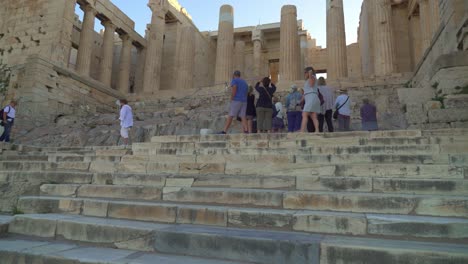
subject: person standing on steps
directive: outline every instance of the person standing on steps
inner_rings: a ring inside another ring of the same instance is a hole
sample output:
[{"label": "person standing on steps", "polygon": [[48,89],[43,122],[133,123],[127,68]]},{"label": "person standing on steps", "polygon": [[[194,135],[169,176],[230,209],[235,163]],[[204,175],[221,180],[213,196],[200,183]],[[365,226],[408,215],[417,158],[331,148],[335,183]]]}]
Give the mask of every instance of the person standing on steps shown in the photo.
[{"label": "person standing on steps", "polygon": [[229,114],[227,119],[223,130],[218,134],[226,134],[231,126],[232,122],[235,117],[241,117],[242,126],[244,133],[248,133],[248,128],[246,116],[247,107],[247,103],[248,85],[245,80],[241,79],[241,72],[237,70],[233,73],[233,78],[231,82],[231,96],[230,101],[231,99]]},{"label": "person standing on steps", "polygon": [[10,142],[10,136],[12,128],[13,127],[16,113],[16,111],[15,107],[17,106],[17,102],[13,100],[12,100],[9,105],[6,106],[1,112],[2,112],[0,117],[1,119],[2,124],[4,127],[4,131],[0,137],[0,142]]},{"label": "person standing on steps", "polygon": [[272,132],[275,133],[282,133],[284,128],[285,128],[284,121],[284,113],[283,106],[280,100],[277,96],[274,96],[273,99],[274,107],[276,111],[276,115],[277,116],[273,117],[272,124]]},{"label": "person standing on steps", "polygon": [[303,111],[302,118],[301,132],[305,133],[307,128],[307,124],[309,117],[311,117],[315,129],[315,133],[319,132],[318,114],[321,113],[321,104],[319,96],[318,84],[316,76],[315,71],[312,67],[307,67],[304,73],[305,77],[304,92],[304,97],[305,103]]},{"label": "person standing on steps", "polygon": [[119,117],[121,129],[120,133],[123,140],[124,145],[127,146],[129,142],[129,136],[130,130],[133,126],[133,117],[132,108],[128,105],[128,101],[125,99],[121,99],[120,102],[120,107],[121,105],[120,112],[120,117]]},{"label": "person standing on steps", "polygon": [[376,106],[370,103],[369,99],[365,98],[364,100],[363,98],[363,104],[361,108],[360,109],[360,113],[362,125],[362,130],[365,131],[377,131],[378,129],[377,116],[377,110]]},{"label": "person standing on steps", "polygon": [[298,87],[296,85],[292,85],[291,90],[286,99],[286,103],[285,106],[287,110],[288,130],[290,133],[299,131],[301,127],[302,117],[302,109],[301,102],[302,96],[301,92],[298,91]]},{"label": "person standing on steps", "polygon": [[338,115],[334,114],[334,118],[337,118],[339,126],[338,127],[339,131],[350,131],[350,127],[351,105],[351,101],[346,88],[344,88],[339,90],[340,95],[336,98],[335,106],[337,114]]},{"label": "person standing on steps", "polygon": [[333,109],[335,100],[333,92],[331,88],[326,85],[326,81],[324,77],[319,77],[318,82],[319,89],[324,98],[324,103],[322,106],[322,110],[320,114],[318,115],[319,125],[319,130],[320,132],[324,132],[324,123],[326,122],[327,124],[328,132],[334,132],[333,121],[332,122]]},{"label": "person standing on steps", "polygon": [[257,113],[257,129],[259,133],[266,133],[270,132],[272,128],[273,108],[273,102],[272,102],[274,94],[276,91],[276,87],[271,81],[269,77],[264,77],[261,81],[256,84],[255,89],[259,94],[259,98],[256,105]]},{"label": "person standing on steps", "polygon": [[253,133],[253,122],[256,117],[255,98],[255,96],[253,92],[253,87],[251,86],[249,86],[248,91],[247,102],[247,106],[246,115],[248,132],[249,134]]}]

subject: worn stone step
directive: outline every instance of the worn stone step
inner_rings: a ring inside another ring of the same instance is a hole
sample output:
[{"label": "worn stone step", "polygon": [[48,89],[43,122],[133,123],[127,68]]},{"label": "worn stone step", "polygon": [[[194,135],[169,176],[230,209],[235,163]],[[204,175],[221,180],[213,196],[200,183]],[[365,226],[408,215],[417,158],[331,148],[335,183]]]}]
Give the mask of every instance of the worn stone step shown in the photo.
[{"label": "worn stone step", "polygon": [[133,250],[127,250],[87,246],[66,242],[60,242],[52,240],[39,239],[32,237],[12,237],[0,239],[0,255],[1,263],[49,263],[72,264],[78,263],[99,264],[105,263],[112,264],[120,264],[124,263],[135,264],[151,264],[155,263],[178,264],[232,264],[240,262],[227,261],[216,259],[210,259],[166,254],[144,253]]},{"label": "worn stone step", "polygon": [[56,162],[34,161],[0,161],[0,170],[9,171],[7,170],[26,171],[66,171],[64,170],[73,171],[88,171],[90,166],[90,162]]},{"label": "worn stone step", "polygon": [[93,179],[93,173],[85,172],[74,172],[70,171],[66,172],[44,171],[0,171],[0,182],[16,183],[17,182],[21,183],[21,182],[58,183],[66,183],[87,184],[92,183]]},{"label": "worn stone step", "polygon": [[43,184],[41,188],[41,195],[89,198],[104,198],[161,201],[184,203],[191,203],[213,205],[222,205],[245,206],[269,208],[303,210],[324,210],[349,212],[425,215],[438,216],[468,217],[468,196],[446,196],[424,195],[394,194],[347,192],[299,191],[248,189],[222,188],[180,187],[167,187],[161,188],[157,187],[135,186],[93,185],[55,184]]},{"label": "worn stone step", "polygon": [[459,244],[416,242],[412,241],[316,235],[305,233],[300,233],[229,228],[144,223],[135,221],[106,219],[78,216],[48,214],[50,215],[24,215],[16,216],[9,228],[9,232],[16,234],[24,234],[46,238],[59,238],[73,241],[100,244],[106,244],[116,248],[145,251],[156,251],[161,253],[180,254],[210,258],[222,256],[226,259],[244,262],[266,263],[328,263],[348,263],[346,259],[354,260],[353,256],[360,261],[352,263],[427,263],[431,264],[440,263],[465,263],[468,259],[468,245]]},{"label": "worn stone step", "polygon": [[0,161],[48,161],[48,156],[42,155],[1,155],[0,157]]},{"label": "worn stone step", "polygon": [[8,231],[8,228],[10,223],[13,219],[13,216],[5,215],[0,215],[0,237],[4,236]]},{"label": "worn stone step", "polygon": [[462,179],[413,179],[397,178],[359,177],[308,176],[264,176],[254,175],[250,176],[236,175],[194,175],[148,174],[116,173],[110,173],[108,174],[96,174],[93,180],[93,184],[105,185],[109,184],[114,185],[127,185],[142,186],[165,187],[205,187],[259,189],[307,190],[316,191],[335,191],[358,192],[394,193],[409,194],[459,195],[468,195],[468,180]]},{"label": "worn stone step", "polygon": [[93,172],[141,173],[163,173],[193,175],[213,174],[240,175],[257,175],[280,176],[342,176],[371,177],[388,177],[411,178],[456,178],[461,179],[465,178],[463,168],[450,165],[436,164],[380,164],[376,163],[335,165],[335,164],[285,163],[279,164],[272,162],[266,164],[237,162],[235,163],[192,163],[158,162],[133,161],[131,162],[122,162],[113,167],[108,170],[99,165],[94,167],[91,165]]},{"label": "worn stone step", "polygon": [[173,203],[167,202],[150,202],[118,201],[107,199],[100,199],[36,196],[21,197],[18,206],[22,211],[28,214],[41,213],[71,213],[91,216],[165,223],[190,224],[245,228],[257,228],[273,230],[298,231],[317,233],[376,236],[400,236],[416,238],[451,239],[468,239],[468,219],[395,215],[354,213],[302,210],[292,210],[258,209],[218,206],[209,206]]},{"label": "worn stone step", "polygon": [[82,185],[76,184],[43,184],[40,188],[41,195],[61,196],[70,197],[96,197],[105,198],[122,199],[145,200],[162,200],[162,188],[146,186],[132,186],[110,185],[94,185],[86,184]]}]

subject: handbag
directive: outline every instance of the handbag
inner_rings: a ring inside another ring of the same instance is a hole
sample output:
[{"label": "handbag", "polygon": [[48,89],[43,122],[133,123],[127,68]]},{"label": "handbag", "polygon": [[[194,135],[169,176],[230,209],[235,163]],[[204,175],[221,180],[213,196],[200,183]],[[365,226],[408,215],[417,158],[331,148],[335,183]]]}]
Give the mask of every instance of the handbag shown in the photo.
[{"label": "handbag", "polygon": [[320,105],[322,106],[325,102],[324,98],[322,94],[318,88],[317,87],[318,93],[318,97],[320,101]]},{"label": "handbag", "polygon": [[339,110],[348,102],[349,98],[349,95],[347,99],[341,106],[339,106],[333,114],[333,119],[338,119],[339,114]]}]

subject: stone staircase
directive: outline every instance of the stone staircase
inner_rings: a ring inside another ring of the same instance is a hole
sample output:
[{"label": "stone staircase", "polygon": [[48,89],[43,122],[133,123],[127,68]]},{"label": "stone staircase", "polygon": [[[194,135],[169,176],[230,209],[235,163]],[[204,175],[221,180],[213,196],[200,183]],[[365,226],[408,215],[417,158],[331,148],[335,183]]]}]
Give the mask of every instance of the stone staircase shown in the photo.
[{"label": "stone staircase", "polygon": [[39,258],[47,263],[60,259],[64,263],[80,260],[89,263],[202,263],[451,263],[468,263],[468,129],[356,132],[327,134],[274,134],[187,136],[168,136],[154,137],[151,142],[134,144],[131,149],[116,147],[74,148],[41,148],[5,146],[0,159],[0,182],[20,183],[19,192],[28,183],[31,187],[17,199],[15,211],[23,213],[0,220],[0,229],[7,237],[0,240],[0,258],[10,263]]}]

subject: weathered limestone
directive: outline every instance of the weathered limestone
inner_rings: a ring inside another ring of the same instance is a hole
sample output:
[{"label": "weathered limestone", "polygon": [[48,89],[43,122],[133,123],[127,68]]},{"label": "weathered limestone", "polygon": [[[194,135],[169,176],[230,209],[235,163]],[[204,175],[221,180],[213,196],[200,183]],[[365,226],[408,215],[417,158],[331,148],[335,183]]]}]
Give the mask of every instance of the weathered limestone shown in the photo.
[{"label": "weathered limestone", "polygon": [[146,57],[145,61],[143,87],[143,93],[148,94],[156,93],[160,88],[160,76],[163,50],[165,26],[165,16],[167,12],[167,8],[165,0],[158,1],[150,0],[149,6],[152,11],[152,17],[151,24],[148,25],[147,46]]},{"label": "weathered limestone", "polygon": [[77,67],[76,69],[78,73],[85,76],[89,76],[90,72],[91,62],[92,49],[93,45],[93,39],[95,19],[97,12],[91,5],[86,5],[82,7],[84,12],[84,16],[80,38],[77,61]]},{"label": "weathered limestone", "polygon": [[110,87],[111,83],[112,74],[113,56],[114,38],[116,27],[111,21],[105,21],[102,23],[105,28],[103,40],[102,51],[103,56],[100,67],[100,75],[99,80],[106,85]]},{"label": "weathered limestone", "polygon": [[195,48],[195,33],[193,28],[189,26],[183,26],[180,30],[179,37],[177,43],[177,52],[176,65],[177,71],[174,76],[176,83],[177,89],[190,89],[193,85],[194,66]]},{"label": "weathered limestone", "polygon": [[328,78],[332,80],[343,78],[348,76],[347,61],[346,36],[345,29],[343,5],[343,0],[327,0],[327,42],[328,64]]},{"label": "weathered limestone", "polygon": [[130,68],[131,66],[131,57],[132,41],[129,35],[125,34],[121,36],[122,42],[122,47],[120,59],[119,72],[119,76],[118,89],[121,93],[125,94],[129,93]]},{"label": "weathered limestone", "polygon": [[429,3],[430,16],[431,30],[431,35],[433,38],[435,34],[439,28],[441,21],[440,22],[439,5],[439,1],[428,1]]},{"label": "weathered limestone", "polygon": [[296,6],[290,5],[284,5],[281,10],[280,44],[280,77],[281,81],[295,81],[301,78],[300,74],[301,70],[299,69],[301,61],[300,58],[299,41],[297,19],[297,11]]},{"label": "weathered limestone", "polygon": [[239,70],[242,73],[244,73],[245,55],[245,41],[240,40],[235,42],[234,61],[234,68],[235,70]]},{"label": "weathered limestone", "polygon": [[262,53],[262,43],[263,39],[262,32],[260,29],[256,28],[256,29],[252,31],[253,52],[253,58],[254,62],[253,63],[253,75],[256,79],[260,79],[261,77],[261,73]]},{"label": "weathered limestone", "polygon": [[301,61],[301,65],[300,69],[304,69],[309,65],[308,52],[309,52],[308,45],[308,36],[306,32],[305,31],[301,31],[303,32],[300,32],[300,39]]},{"label": "weathered limestone", "polygon": [[421,29],[422,49],[424,51],[429,47],[431,42],[432,36],[432,19],[433,21],[432,14],[429,4],[432,1],[424,0],[420,0],[419,3],[420,21],[421,25]]},{"label": "weathered limestone", "polygon": [[215,78],[215,85],[223,84],[231,79],[233,63],[234,34],[234,18],[233,7],[229,5],[224,5],[220,7],[219,24],[218,30],[217,51],[216,55]]},{"label": "weathered limestone", "polygon": [[392,15],[391,2],[386,0],[376,0],[371,2],[373,16],[374,32],[375,66],[375,74],[378,76],[382,76],[389,75],[395,72],[395,55],[392,22]]}]

